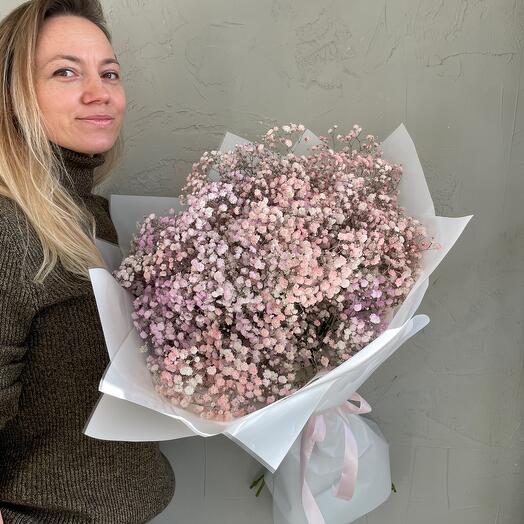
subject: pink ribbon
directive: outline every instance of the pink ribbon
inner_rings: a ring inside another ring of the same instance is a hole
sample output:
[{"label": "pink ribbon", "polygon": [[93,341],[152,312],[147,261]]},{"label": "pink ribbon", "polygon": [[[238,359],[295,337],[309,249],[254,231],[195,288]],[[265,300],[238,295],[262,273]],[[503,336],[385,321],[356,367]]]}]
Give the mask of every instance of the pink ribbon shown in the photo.
[{"label": "pink ribbon", "polygon": [[[325,524],[325,521],[306,480],[306,474],[313,450],[315,445],[324,441],[326,434],[326,426],[324,415],[330,412],[334,411],[342,416],[347,413],[354,414],[361,414],[371,412],[371,407],[358,393],[354,393],[350,400],[359,402],[359,407],[348,401],[327,411],[311,416],[306,424],[302,434],[300,455],[301,457],[300,470],[303,508],[309,524]],[[345,438],[344,456],[340,478],[333,491],[335,497],[345,500],[351,500],[355,489],[358,470],[358,450],[355,438],[347,422],[343,419]]]}]

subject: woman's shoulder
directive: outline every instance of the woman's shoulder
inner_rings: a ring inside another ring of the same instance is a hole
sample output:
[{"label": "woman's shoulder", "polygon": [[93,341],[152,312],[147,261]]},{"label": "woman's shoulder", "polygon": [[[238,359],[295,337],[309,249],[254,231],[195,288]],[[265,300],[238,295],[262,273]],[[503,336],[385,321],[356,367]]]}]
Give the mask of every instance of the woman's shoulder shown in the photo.
[{"label": "woman's shoulder", "polygon": [[[29,276],[34,272],[35,262],[42,253],[35,233],[18,204],[13,200],[0,194],[0,291],[6,291],[14,288],[18,292],[27,291],[32,288]],[[36,296],[31,293],[31,301]]]},{"label": "woman's shoulder", "polygon": [[29,223],[26,219],[23,211],[17,203],[12,199],[4,195],[0,195],[0,241],[6,242],[11,241],[17,242],[25,233],[27,239],[27,234]]},{"label": "woman's shoulder", "polygon": [[19,207],[14,200],[4,195],[0,195],[0,219],[9,218],[12,213]]}]

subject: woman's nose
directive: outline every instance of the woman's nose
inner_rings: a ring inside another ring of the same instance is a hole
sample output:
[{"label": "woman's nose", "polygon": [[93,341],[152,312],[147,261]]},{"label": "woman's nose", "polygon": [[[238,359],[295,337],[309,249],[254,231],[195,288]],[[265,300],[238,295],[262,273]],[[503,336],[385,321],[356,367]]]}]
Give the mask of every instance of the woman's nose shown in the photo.
[{"label": "woman's nose", "polygon": [[84,103],[89,103],[98,102],[102,103],[108,101],[110,97],[109,91],[104,84],[103,79],[97,75],[89,78],[86,82],[84,90],[82,97]]}]

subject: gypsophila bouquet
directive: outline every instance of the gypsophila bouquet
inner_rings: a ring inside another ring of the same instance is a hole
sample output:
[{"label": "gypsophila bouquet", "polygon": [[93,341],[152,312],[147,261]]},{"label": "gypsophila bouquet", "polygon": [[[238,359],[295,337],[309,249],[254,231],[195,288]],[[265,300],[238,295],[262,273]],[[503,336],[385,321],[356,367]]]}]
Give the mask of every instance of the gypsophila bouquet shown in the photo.
[{"label": "gypsophila bouquet", "polygon": [[[194,165],[181,194],[186,210],[166,216],[148,215],[133,240],[130,252],[113,276],[135,296],[133,321],[142,338],[156,391],[176,404],[214,420],[232,420],[295,392],[321,371],[332,369],[351,357],[386,329],[394,308],[403,302],[421,270],[422,252],[433,247],[424,226],[398,205],[397,198],[402,166],[385,162],[373,134],[361,139],[362,129],[356,124],[348,135],[335,134],[336,126],[324,137],[307,156],[291,153],[292,139],[304,131],[304,126],[293,124],[270,129],[258,143],[238,145],[230,152],[207,151]],[[217,181],[210,178],[211,169],[220,175]]]}]

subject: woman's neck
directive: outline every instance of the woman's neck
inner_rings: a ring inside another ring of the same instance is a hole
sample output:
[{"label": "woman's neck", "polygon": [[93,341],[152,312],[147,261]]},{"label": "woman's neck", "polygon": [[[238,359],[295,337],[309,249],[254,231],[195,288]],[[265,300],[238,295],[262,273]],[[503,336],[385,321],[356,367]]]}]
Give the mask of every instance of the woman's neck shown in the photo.
[{"label": "woman's neck", "polygon": [[55,149],[58,157],[62,159],[67,173],[61,177],[61,183],[71,194],[83,197],[92,194],[94,179],[94,170],[105,162],[104,154],[97,154],[91,155],[70,150],[59,145]]}]

